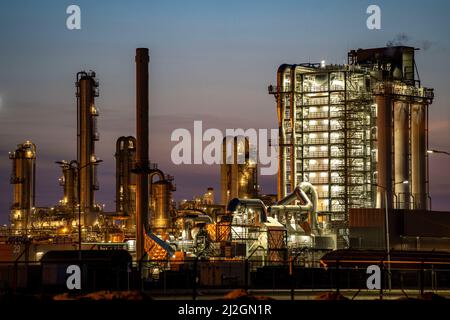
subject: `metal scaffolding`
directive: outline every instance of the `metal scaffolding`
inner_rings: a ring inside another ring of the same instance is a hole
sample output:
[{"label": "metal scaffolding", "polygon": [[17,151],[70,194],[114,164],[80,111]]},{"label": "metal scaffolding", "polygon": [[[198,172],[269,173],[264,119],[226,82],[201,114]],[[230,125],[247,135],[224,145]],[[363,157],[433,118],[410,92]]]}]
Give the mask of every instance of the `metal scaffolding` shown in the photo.
[{"label": "metal scaffolding", "polygon": [[280,160],[278,188],[280,198],[284,197],[303,181],[310,182],[318,189],[318,211],[331,216],[331,225],[340,230],[341,235],[345,235],[348,221],[348,212],[349,208],[373,207],[376,193],[372,185],[375,168],[375,131],[375,107],[371,90],[370,74],[364,69],[345,66],[325,66],[317,64],[304,64],[300,65],[284,65],[279,68],[277,87],[269,86],[269,93],[274,94],[277,101],[279,128],[279,150]]}]

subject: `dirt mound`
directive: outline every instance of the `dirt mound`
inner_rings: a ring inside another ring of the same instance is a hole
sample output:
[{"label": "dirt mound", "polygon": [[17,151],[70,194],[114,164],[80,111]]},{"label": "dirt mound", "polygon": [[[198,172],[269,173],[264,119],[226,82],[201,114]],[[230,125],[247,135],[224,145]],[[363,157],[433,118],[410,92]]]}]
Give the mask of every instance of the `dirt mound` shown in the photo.
[{"label": "dirt mound", "polygon": [[326,292],[321,294],[320,294],[315,297],[315,300],[350,300],[341,294],[336,292]]},{"label": "dirt mound", "polygon": [[142,293],[135,291],[98,291],[100,292],[95,292],[83,295],[73,295],[66,293],[54,296],[52,300],[138,300],[136,301],[147,299]]},{"label": "dirt mound", "polygon": [[425,292],[418,298],[422,300],[433,301],[440,301],[447,300],[446,298],[440,295],[436,294],[432,292]]},{"label": "dirt mound", "polygon": [[273,300],[272,298],[263,296],[255,296],[249,293],[242,289],[238,289],[230,292],[226,294],[223,298],[223,299],[228,300]]}]

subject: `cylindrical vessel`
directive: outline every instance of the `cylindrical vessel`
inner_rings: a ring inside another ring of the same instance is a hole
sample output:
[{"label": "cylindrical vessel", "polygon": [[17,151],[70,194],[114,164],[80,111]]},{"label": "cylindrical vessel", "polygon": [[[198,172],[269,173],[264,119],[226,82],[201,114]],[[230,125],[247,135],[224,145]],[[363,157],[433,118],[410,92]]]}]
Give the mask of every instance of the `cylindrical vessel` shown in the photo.
[{"label": "cylindrical vessel", "polygon": [[75,186],[76,172],[74,168],[73,167],[69,167],[63,170],[65,171],[63,172],[64,176],[65,183],[64,188],[64,199],[66,204],[69,205],[73,205],[75,202]]},{"label": "cylindrical vessel", "polygon": [[255,163],[251,163],[248,161],[246,162],[248,163],[245,167],[246,182],[247,184],[246,196],[250,199],[252,199],[257,198],[259,190],[258,189],[258,179],[257,164]]},{"label": "cylindrical vessel", "polygon": [[[377,147],[378,157],[377,165],[378,177],[377,182],[378,186],[377,199],[377,208],[383,208],[386,206],[391,209],[392,205],[392,127],[392,101],[390,93],[390,87],[386,87],[383,95],[376,95],[377,113]],[[385,202],[385,198],[387,198],[387,205]]]},{"label": "cylindrical vessel", "polygon": [[[258,194],[257,165],[250,157],[250,152],[251,154],[249,139],[244,136],[240,136],[236,137],[226,137],[223,142],[222,147],[222,158],[223,162],[221,165],[221,197],[223,205],[227,205],[230,200],[234,198],[256,198]],[[227,154],[227,148],[231,150],[231,154]],[[227,158],[232,161],[227,162]]]},{"label": "cylindrical vessel", "polygon": [[409,112],[409,108],[407,103],[400,101],[394,101],[394,166],[395,170],[394,175],[395,179],[394,190],[396,196],[395,199],[395,208],[401,209],[405,209],[409,208],[409,183],[404,183],[408,181],[409,171],[409,137],[408,132]]},{"label": "cylindrical vessel", "polygon": [[149,152],[148,143],[149,125],[148,121],[149,113],[149,52],[148,48],[137,48],[135,60],[136,64],[136,154],[136,168],[140,172],[137,177],[136,190],[136,255],[137,259],[141,259],[144,255],[144,233],[148,225],[149,194],[148,183],[148,176],[145,171],[149,168]]},{"label": "cylindrical vessel", "polygon": [[96,128],[96,119],[98,112],[95,106],[95,97],[98,96],[96,89],[98,85],[95,79],[95,73],[90,73],[80,72],[81,77],[77,81],[78,113],[78,155],[79,177],[80,203],[81,209],[84,213],[84,221],[82,221],[85,225],[93,223],[94,217],[92,217],[95,204],[94,194],[94,190],[98,189],[96,178],[95,165],[96,160],[95,151],[95,141],[98,140],[98,134]]},{"label": "cylindrical vessel", "polygon": [[241,182],[239,178],[239,170],[240,164],[238,164],[238,147],[239,141],[237,137],[234,137],[233,142],[232,148],[233,152],[232,159],[232,163],[228,165],[231,166],[231,176],[230,199],[236,198],[239,197],[239,187]]},{"label": "cylindrical vessel", "polygon": [[171,213],[171,209],[172,189],[171,182],[166,180],[160,180],[153,183],[152,186],[152,202],[153,215],[151,221],[152,230],[156,230],[160,231],[170,229],[172,224]]},{"label": "cylindrical vessel", "polygon": [[136,139],[131,136],[126,137],[121,137],[117,140],[116,147],[116,152],[115,156],[116,160],[116,212],[121,213],[128,218],[126,224],[127,229],[133,228],[135,225],[136,190],[136,177],[132,170],[134,168],[136,155]]},{"label": "cylindrical vessel", "polygon": [[411,150],[411,163],[412,167],[411,178],[411,187],[413,199],[412,209],[427,209],[426,181],[426,142],[425,135],[426,137],[425,127],[426,117],[425,110],[426,106],[421,104],[413,104],[411,107]]},{"label": "cylindrical vessel", "polygon": [[26,232],[30,225],[30,217],[32,209],[35,205],[35,173],[36,147],[32,142],[28,141],[18,145],[16,150],[8,155],[13,162],[13,168],[10,182],[14,185],[13,198],[13,203],[11,207],[11,222],[14,229],[18,232]]},{"label": "cylindrical vessel", "polygon": [[222,147],[222,161],[220,166],[221,176],[221,204],[227,206],[227,205],[231,198],[230,197],[230,192],[228,184],[229,179],[228,172],[228,167],[226,159],[227,159],[227,145],[226,143],[227,139],[226,136],[223,140]]},{"label": "cylindrical vessel", "polygon": [[72,207],[76,205],[78,201],[77,188],[77,169],[73,161],[69,163],[65,161],[61,162],[62,173],[63,175],[61,183],[64,192],[63,199],[63,204],[68,207]]}]

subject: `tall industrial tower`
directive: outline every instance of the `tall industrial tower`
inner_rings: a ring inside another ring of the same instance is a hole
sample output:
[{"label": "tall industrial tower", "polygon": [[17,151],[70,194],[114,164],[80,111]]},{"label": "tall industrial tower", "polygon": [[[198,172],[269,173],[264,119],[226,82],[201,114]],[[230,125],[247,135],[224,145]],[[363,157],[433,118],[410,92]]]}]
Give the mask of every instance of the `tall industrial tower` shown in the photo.
[{"label": "tall industrial tower", "polygon": [[60,165],[62,171],[62,175],[59,180],[59,184],[63,187],[63,199],[59,202],[67,208],[72,208],[72,211],[74,211],[74,207],[78,204],[78,174],[75,159],[69,162],[64,160],[56,162]]},{"label": "tall industrial tower", "polygon": [[133,229],[136,223],[135,219],[136,207],[136,175],[131,171],[134,169],[136,158],[136,138],[129,136],[121,136],[116,143],[116,151],[115,155],[116,161],[116,213],[122,213],[127,219],[126,225],[128,229]]},{"label": "tall industrial tower", "polygon": [[10,218],[13,229],[18,233],[26,234],[31,224],[31,216],[33,208],[35,205],[35,184],[36,162],[36,145],[29,141],[23,143],[18,145],[15,151],[9,153],[9,157],[13,162],[13,166],[10,181],[14,186],[13,201],[11,208],[11,214]]},{"label": "tall industrial tower", "polygon": [[226,206],[231,199],[236,198],[256,198],[258,194],[257,165],[250,157],[250,147],[248,138],[240,137],[229,138],[225,137],[222,146],[221,182],[221,204]]},{"label": "tall industrial tower", "polygon": [[278,198],[283,198],[303,180],[312,183],[317,190],[319,198],[318,211],[329,214],[333,225],[345,233],[349,208],[385,207],[381,200],[387,194],[389,207],[425,208],[427,196],[426,147],[427,108],[433,97],[432,89],[422,88],[414,76],[414,47],[388,47],[373,49],[350,51],[348,65],[327,65],[323,62],[315,64],[281,65],[277,73],[277,86],[269,86],[269,93],[276,97],[279,132],[279,153]]},{"label": "tall industrial tower", "polygon": [[87,72],[82,71],[77,73],[76,86],[77,108],[77,158],[79,174],[79,203],[84,214],[84,221],[81,222],[87,225],[92,225],[95,218],[95,213],[97,209],[95,202],[94,192],[99,189],[96,172],[95,142],[99,140],[99,134],[97,130],[97,122],[98,110],[95,104],[95,98],[99,96],[98,87],[99,85],[95,78],[95,72]]},{"label": "tall industrial tower", "polygon": [[372,90],[377,108],[377,164],[376,179],[378,186],[377,207],[385,207],[401,209],[419,209],[426,210],[430,209],[430,201],[428,175],[428,159],[427,155],[428,143],[428,108],[434,97],[433,89],[422,87],[418,75],[416,80],[415,48],[401,46],[384,48],[352,50],[349,54],[349,63],[370,70],[374,83]]},{"label": "tall industrial tower", "polygon": [[145,254],[145,237],[144,235],[149,224],[149,180],[148,173],[150,165],[149,156],[149,63],[150,60],[148,48],[137,48],[135,57],[136,69],[136,160],[135,169],[138,173],[136,183],[136,255],[137,259],[143,258]]}]

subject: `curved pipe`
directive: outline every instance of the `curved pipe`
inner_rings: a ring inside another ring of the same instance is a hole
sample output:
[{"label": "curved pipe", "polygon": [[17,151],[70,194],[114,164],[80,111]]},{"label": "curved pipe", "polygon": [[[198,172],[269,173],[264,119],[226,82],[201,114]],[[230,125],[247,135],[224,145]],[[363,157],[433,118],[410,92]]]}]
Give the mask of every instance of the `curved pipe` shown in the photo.
[{"label": "curved pipe", "polygon": [[300,188],[305,192],[310,194],[311,196],[312,208],[309,212],[311,224],[312,231],[316,233],[319,231],[318,219],[317,218],[318,196],[317,192],[315,188],[311,183],[307,182],[303,182],[300,184]]},{"label": "curved pipe", "polygon": [[160,179],[159,181],[161,181],[165,180],[164,178],[164,174],[161,170],[157,169],[152,169],[152,173],[151,171],[148,175],[150,179],[151,183],[153,183],[153,177],[154,175],[158,175]]},{"label": "curved pipe", "polygon": [[315,188],[311,183],[307,182],[301,182],[300,185],[301,190],[305,192],[306,193],[310,193],[311,197],[312,207],[313,205],[312,210],[315,212],[317,212],[318,202],[318,196],[317,192]]},{"label": "curved pipe", "polygon": [[[275,205],[269,207],[269,211],[271,214],[290,213],[296,213],[307,212],[309,215],[309,219],[311,223],[311,229],[313,233],[317,233],[319,229],[317,218],[317,209],[318,197],[317,192],[312,184],[308,182],[303,182],[295,188],[293,192],[282,199]],[[300,200],[305,204],[299,205],[291,204],[296,200]],[[311,199],[305,194],[308,193],[311,195]]]},{"label": "curved pipe", "polygon": [[116,151],[117,153],[122,150],[129,148],[130,148],[130,141],[132,145],[132,148],[136,148],[136,138],[132,136],[122,136],[118,138],[116,142]]}]

